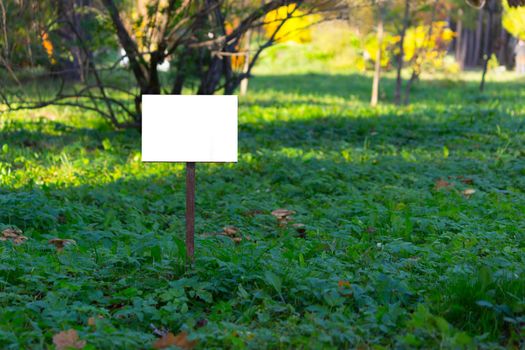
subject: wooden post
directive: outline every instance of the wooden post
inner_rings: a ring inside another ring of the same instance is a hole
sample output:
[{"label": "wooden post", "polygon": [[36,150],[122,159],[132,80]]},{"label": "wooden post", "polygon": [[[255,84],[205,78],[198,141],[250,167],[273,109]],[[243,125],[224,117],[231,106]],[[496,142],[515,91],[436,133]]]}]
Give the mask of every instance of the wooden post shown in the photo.
[{"label": "wooden post", "polygon": [[195,162],[187,162],[186,165],[186,261],[188,265],[192,264],[194,260],[194,243],[195,221]]}]

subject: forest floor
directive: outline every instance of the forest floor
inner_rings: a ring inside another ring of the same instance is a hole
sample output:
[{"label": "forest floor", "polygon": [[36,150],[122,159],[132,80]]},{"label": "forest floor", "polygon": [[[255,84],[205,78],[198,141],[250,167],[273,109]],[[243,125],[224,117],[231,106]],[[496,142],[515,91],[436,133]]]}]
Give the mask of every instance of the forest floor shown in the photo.
[{"label": "forest floor", "polygon": [[[77,346],[86,349],[150,349],[162,331],[179,335],[173,342],[185,348],[302,348],[315,349],[346,348],[372,349],[395,348],[521,348],[525,344],[525,80],[490,81],[484,94],[478,93],[476,81],[439,78],[417,82],[410,106],[398,107],[387,103],[375,109],[368,107],[370,77],[358,74],[301,73],[261,75],[251,81],[249,96],[240,99],[239,163],[235,164],[197,164],[196,264],[190,272],[184,268],[184,169],[182,164],[141,164],[139,132],[110,130],[99,118],[71,108],[55,108],[0,116],[0,229],[13,235],[0,242],[0,349],[44,349],[74,333],[59,333],[73,328],[78,334]],[[291,221],[278,220],[270,213],[278,207],[296,212]],[[394,81],[386,77],[382,91],[390,98]]]}]

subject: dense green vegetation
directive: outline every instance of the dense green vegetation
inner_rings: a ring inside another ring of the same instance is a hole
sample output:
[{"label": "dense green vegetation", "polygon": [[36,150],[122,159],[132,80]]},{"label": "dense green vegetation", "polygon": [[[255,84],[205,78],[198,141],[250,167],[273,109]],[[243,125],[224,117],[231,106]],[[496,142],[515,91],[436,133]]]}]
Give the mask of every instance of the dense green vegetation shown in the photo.
[{"label": "dense green vegetation", "polygon": [[[75,328],[89,349],[150,348],[157,337],[154,330],[186,331],[200,348],[480,348],[522,348],[525,331],[525,95],[524,81],[491,81],[484,96],[477,93],[477,82],[434,78],[416,86],[410,107],[384,105],[374,110],[368,107],[370,79],[363,75],[305,74],[263,75],[251,82],[251,94],[240,102],[239,164],[199,164],[197,178],[197,259],[194,270],[184,271],[184,173],[182,165],[140,163],[140,134],[134,130],[114,131],[97,117],[76,109],[52,108],[0,116],[0,228],[18,227],[29,240],[17,246],[9,240],[0,242],[0,349],[50,349],[54,333]],[[295,210],[294,222],[307,225],[304,235],[291,226],[280,227],[270,211],[279,208]],[[240,243],[216,233],[226,226],[237,226]],[[47,241],[56,237],[76,240],[61,252]],[[392,92],[393,82],[385,78],[384,92]]]}]

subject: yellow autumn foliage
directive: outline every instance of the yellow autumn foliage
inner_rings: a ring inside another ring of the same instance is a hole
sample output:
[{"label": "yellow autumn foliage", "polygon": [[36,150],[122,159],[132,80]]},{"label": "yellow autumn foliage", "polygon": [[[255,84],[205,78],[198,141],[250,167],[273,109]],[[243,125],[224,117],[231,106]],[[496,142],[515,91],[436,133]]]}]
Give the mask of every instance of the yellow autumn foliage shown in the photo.
[{"label": "yellow autumn foliage", "polygon": [[[304,43],[312,41],[311,30],[308,28],[318,20],[318,15],[307,15],[299,9],[296,9],[296,4],[290,4],[287,6],[282,6],[275,10],[268,12],[265,17],[265,21],[264,29],[267,37],[271,37],[277,29],[278,31],[275,37],[275,41],[278,42],[294,41],[298,43]],[[286,20],[286,22],[281,26],[282,20]]]},{"label": "yellow autumn foliage", "polygon": [[[447,23],[443,21],[433,23],[431,31],[430,25],[422,25],[408,28],[405,36],[404,45],[404,61],[415,66],[428,65],[434,68],[442,68],[448,45],[456,34],[449,28]],[[382,46],[381,65],[388,66],[397,54],[400,36],[395,36],[385,33]],[[378,43],[376,36],[374,35],[368,37],[364,44],[364,50],[369,58],[374,62],[377,53]]]},{"label": "yellow autumn foliage", "polygon": [[445,54],[448,46],[454,37],[455,33],[449,28],[447,22],[444,21],[434,22],[431,29],[429,25],[424,25],[408,28],[405,38],[404,47],[405,61],[409,62],[414,59],[422,59],[425,61],[434,65],[440,65]]},{"label": "yellow autumn foliage", "polygon": [[510,8],[506,2],[503,2],[504,8],[502,24],[505,29],[514,36],[522,40],[525,40],[525,7],[514,8]]},{"label": "yellow autumn foliage", "polygon": [[53,64],[57,63],[54,57],[54,47],[52,42],[51,41],[47,32],[42,32],[41,36],[43,48],[52,64]]},{"label": "yellow autumn foliage", "polygon": [[240,54],[239,54],[231,57],[231,65],[233,70],[236,71],[241,71],[244,66],[246,59],[246,55]]},{"label": "yellow autumn foliage", "polygon": [[[392,59],[393,59],[391,50],[388,50],[394,41],[394,39],[389,33],[384,33],[384,35],[381,50],[381,66],[385,67],[388,66]],[[375,63],[378,50],[379,43],[376,35],[374,34],[369,36],[365,39],[364,46],[364,51],[366,52],[366,56]]]}]

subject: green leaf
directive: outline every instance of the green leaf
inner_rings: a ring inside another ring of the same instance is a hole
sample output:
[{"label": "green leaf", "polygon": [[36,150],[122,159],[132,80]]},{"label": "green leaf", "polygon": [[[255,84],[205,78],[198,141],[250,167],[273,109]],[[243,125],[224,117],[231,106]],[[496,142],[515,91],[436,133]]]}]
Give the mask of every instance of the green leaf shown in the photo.
[{"label": "green leaf", "polygon": [[281,294],[282,282],[281,278],[274,273],[270,271],[266,271],[264,274],[264,278],[266,282],[270,285],[280,294]]}]

